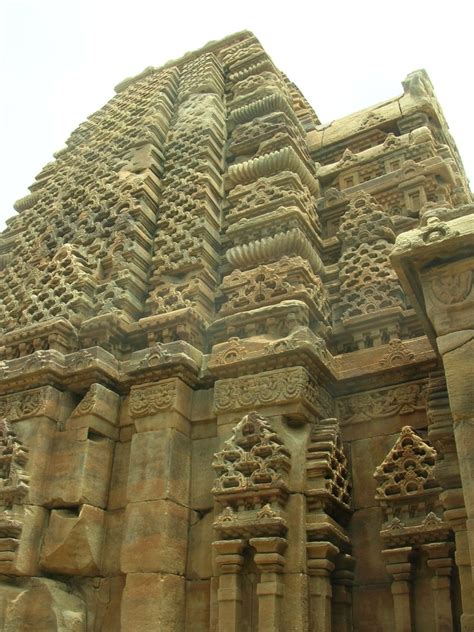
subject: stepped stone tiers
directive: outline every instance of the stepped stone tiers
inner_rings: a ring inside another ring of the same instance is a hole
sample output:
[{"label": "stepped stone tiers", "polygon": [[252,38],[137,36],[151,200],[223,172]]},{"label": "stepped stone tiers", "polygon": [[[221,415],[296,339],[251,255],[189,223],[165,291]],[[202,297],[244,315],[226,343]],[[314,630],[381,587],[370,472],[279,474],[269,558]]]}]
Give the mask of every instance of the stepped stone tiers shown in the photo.
[{"label": "stepped stone tiers", "polygon": [[460,158],[425,71],[408,75],[401,96],[323,126],[295,85],[277,69],[252,33],[243,32],[123,82],[112,100],[80,126],[37,177],[0,239],[0,628],[7,632],[182,632],[472,632],[474,628],[474,288],[474,205]]}]

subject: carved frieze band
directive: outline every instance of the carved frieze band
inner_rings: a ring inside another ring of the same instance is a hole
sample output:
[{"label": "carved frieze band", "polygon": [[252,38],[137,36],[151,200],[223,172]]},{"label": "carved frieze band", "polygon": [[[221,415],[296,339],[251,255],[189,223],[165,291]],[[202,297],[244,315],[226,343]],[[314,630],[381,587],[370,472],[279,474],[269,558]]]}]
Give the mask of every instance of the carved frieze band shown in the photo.
[{"label": "carved frieze band", "polygon": [[16,421],[21,419],[43,415],[54,417],[58,402],[59,392],[52,387],[47,386],[10,395],[0,397],[0,418],[5,418],[9,421]]},{"label": "carved frieze band", "polygon": [[293,367],[285,369],[280,369],[256,375],[244,376],[237,378],[216,381],[214,401],[215,408],[218,413],[271,405],[301,401],[312,408],[323,417],[329,417],[334,410],[334,402],[329,393],[321,386],[317,384],[303,367]]},{"label": "carved frieze band", "polygon": [[378,391],[374,391],[340,398],[337,402],[338,415],[342,423],[349,423],[367,421],[375,419],[389,417],[400,414],[408,414],[425,408],[427,383],[423,381],[403,385]]},{"label": "carved frieze band", "polygon": [[131,389],[129,404],[129,411],[132,418],[144,417],[171,408],[176,399],[177,391],[177,387],[175,379],[170,381],[164,382],[156,385],[144,386]]}]

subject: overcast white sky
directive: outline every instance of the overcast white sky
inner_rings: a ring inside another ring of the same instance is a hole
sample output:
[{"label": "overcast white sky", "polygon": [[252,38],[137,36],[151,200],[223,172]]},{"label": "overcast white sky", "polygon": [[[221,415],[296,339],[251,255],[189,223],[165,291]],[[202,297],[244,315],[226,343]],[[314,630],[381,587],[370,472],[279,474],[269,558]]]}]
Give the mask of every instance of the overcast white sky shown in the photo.
[{"label": "overcast white sky", "polygon": [[192,2],[176,0],[0,0],[0,103],[1,143],[0,230],[5,219],[12,215],[14,201],[25,195],[35,176],[78,124],[113,96],[113,87],[126,77],[140,73],[147,65],[159,66],[170,59],[239,30],[248,29],[253,31],[274,61],[301,89],[324,123],[402,93],[400,83],[410,71],[423,67],[427,69],[461,153],[469,177],[474,183],[474,132],[472,63],[473,13],[467,0],[436,1],[314,0],[307,2],[247,0],[227,1],[196,0]]}]

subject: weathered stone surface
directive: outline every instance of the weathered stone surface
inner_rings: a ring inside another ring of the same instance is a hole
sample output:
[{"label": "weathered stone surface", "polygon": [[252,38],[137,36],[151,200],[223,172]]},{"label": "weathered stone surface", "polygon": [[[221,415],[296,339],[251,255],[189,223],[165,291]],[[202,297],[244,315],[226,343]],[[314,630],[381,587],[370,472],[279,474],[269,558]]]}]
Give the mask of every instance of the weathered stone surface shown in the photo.
[{"label": "weathered stone surface", "polygon": [[107,511],[105,518],[105,531],[103,547],[102,560],[103,573],[107,575],[115,575],[120,573],[121,566],[121,550],[124,533],[125,523],[125,510],[121,509],[114,511]]},{"label": "weathered stone surface", "polygon": [[[196,510],[205,510],[213,507],[213,497],[211,491],[214,480],[214,472],[208,469],[207,464],[212,461],[213,457],[219,446],[218,438],[214,436],[196,439],[192,441],[192,462],[191,485],[190,492],[191,496],[190,500],[192,508]],[[215,432],[215,427],[212,431]]]},{"label": "weathered stone surface", "polygon": [[211,541],[214,537],[214,527],[213,525],[215,517],[213,511],[204,512],[202,513],[193,511],[190,518],[189,541],[189,549],[186,568],[186,576],[191,580],[208,579],[213,575],[212,568],[212,551],[207,548],[201,546],[201,542]]},{"label": "weathered stone surface", "polygon": [[122,82],[115,97],[73,132],[66,145],[39,174],[0,238],[0,622],[1,630],[69,631],[326,632],[470,632],[474,629],[473,308],[474,204],[458,153],[425,70],[407,76],[401,96],[323,125],[296,86],[276,67],[251,32],[241,32]]},{"label": "weathered stone surface", "polygon": [[376,486],[376,482],[373,477],[373,473],[376,467],[383,459],[394,443],[395,439],[394,435],[380,435],[351,442],[351,458],[353,463],[364,463],[364,467],[357,467],[352,469],[353,491],[353,505],[355,510],[376,506],[375,496]]},{"label": "weathered stone surface", "polygon": [[111,472],[113,452],[113,442],[108,438],[98,435],[90,435],[87,428],[61,432],[56,435],[47,477],[48,487],[47,504],[53,507],[74,507],[84,503],[103,508],[107,505],[107,496]]},{"label": "weathered stone surface", "polygon": [[[32,505],[23,505],[12,511],[6,511],[0,514],[0,572],[6,574],[34,576],[38,573],[38,564],[41,542],[48,518],[48,513],[46,509],[40,506]],[[13,531],[12,526],[21,525],[21,529]]]},{"label": "weathered stone surface", "polygon": [[[383,519],[379,507],[369,507],[355,512],[350,523],[350,531],[351,539],[354,543],[354,547],[364,551],[364,560],[363,564],[356,564],[355,571],[355,577],[356,585],[364,586],[374,584],[389,583],[384,561],[381,554],[382,546],[380,535]],[[375,542],[377,546],[373,546]]]},{"label": "weathered stone surface", "polygon": [[168,500],[157,500],[129,503],[126,509],[124,537],[121,552],[121,572],[145,573],[150,572],[185,573],[187,543],[188,521],[189,509]]},{"label": "weathered stone surface", "polygon": [[5,632],[16,632],[20,630],[54,630],[60,632],[86,632],[86,613],[84,604],[80,598],[70,592],[65,584],[49,579],[33,578],[8,605],[6,609],[4,628]]},{"label": "weathered stone surface", "polygon": [[131,441],[122,442],[120,441],[115,443],[114,450],[114,455],[112,472],[111,476],[107,509],[112,510],[123,508],[127,505],[127,487],[130,457]]},{"label": "weathered stone surface", "polygon": [[137,433],[132,437],[130,457],[130,465],[127,488],[128,500],[134,502],[159,499],[168,500],[183,504],[189,504],[189,484],[191,460],[190,447],[190,440],[180,432],[172,429]]},{"label": "weathered stone surface", "polygon": [[210,623],[210,580],[201,580],[195,581],[191,580],[186,582],[186,616],[185,629],[195,630],[197,632],[208,632]]},{"label": "weathered stone surface", "polygon": [[67,509],[55,510],[51,512],[49,524],[44,537],[40,562],[42,569],[48,572],[64,575],[84,575],[93,576],[101,574],[101,560],[105,530],[105,511],[89,505],[83,505],[78,513]]},{"label": "weathered stone surface", "polygon": [[125,632],[133,632],[137,630],[153,632],[157,630],[179,632],[184,629],[185,579],[176,575],[149,573],[129,573],[127,578],[123,596],[121,619],[121,629]]}]

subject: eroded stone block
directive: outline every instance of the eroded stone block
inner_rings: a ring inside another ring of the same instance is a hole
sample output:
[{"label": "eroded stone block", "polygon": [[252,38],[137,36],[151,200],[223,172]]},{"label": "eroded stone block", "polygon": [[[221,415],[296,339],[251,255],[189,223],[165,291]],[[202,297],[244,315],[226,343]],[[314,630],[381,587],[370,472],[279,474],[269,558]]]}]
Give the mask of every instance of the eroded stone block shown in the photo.
[{"label": "eroded stone block", "polygon": [[84,604],[80,598],[69,591],[66,584],[49,579],[33,578],[8,605],[6,611],[4,632],[18,632],[22,630],[30,630],[58,632],[86,632],[86,613]]},{"label": "eroded stone block", "polygon": [[89,433],[87,428],[81,428],[57,433],[54,440],[47,482],[47,505],[54,507],[71,507],[87,504],[103,508],[107,506],[107,497],[111,472],[113,452],[113,442],[108,438],[98,435]]},{"label": "eroded stone block", "polygon": [[121,632],[135,632],[139,630],[143,632],[182,632],[184,628],[185,579],[176,575],[151,573],[129,573],[127,579],[123,595],[121,621]]},{"label": "eroded stone block", "polygon": [[79,512],[67,509],[52,510],[48,527],[46,531],[41,553],[40,566],[46,571],[63,575],[98,575],[101,571],[101,560],[104,536],[105,511],[89,505],[83,505]]},{"label": "eroded stone block", "polygon": [[155,431],[138,433],[133,436],[131,444],[130,463],[127,491],[127,498],[132,502],[161,499],[169,499],[182,504],[188,504],[189,500],[191,453],[191,440],[180,432],[173,429],[165,429]]},{"label": "eroded stone block", "polygon": [[126,510],[124,538],[122,543],[121,562],[121,570],[126,573],[153,572],[184,573],[185,568],[187,545],[188,519],[189,509],[168,500],[157,500],[132,503],[128,504]]}]

